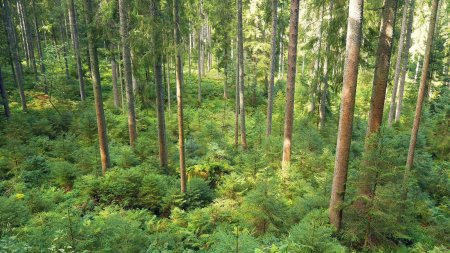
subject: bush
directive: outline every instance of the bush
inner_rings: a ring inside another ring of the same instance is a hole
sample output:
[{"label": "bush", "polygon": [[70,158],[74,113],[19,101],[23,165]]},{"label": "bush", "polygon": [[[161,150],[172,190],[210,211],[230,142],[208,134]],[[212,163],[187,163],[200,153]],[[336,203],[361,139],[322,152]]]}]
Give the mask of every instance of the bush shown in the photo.
[{"label": "bush", "polygon": [[22,171],[22,177],[25,184],[29,187],[37,187],[44,183],[48,179],[49,173],[49,168],[47,162],[45,158],[41,156],[32,156],[25,160],[21,167]]},{"label": "bush", "polygon": [[288,238],[287,239],[290,245],[290,252],[345,252],[345,248],[334,238],[332,236],[333,232],[333,228],[328,222],[327,211],[319,209],[311,212],[304,217],[301,222],[295,225],[290,229]]},{"label": "bush", "polygon": [[24,224],[28,221],[30,217],[30,213],[29,211],[21,199],[23,195],[17,195],[17,198],[10,198],[0,197],[0,232],[4,231],[10,227],[16,227],[20,226]]}]

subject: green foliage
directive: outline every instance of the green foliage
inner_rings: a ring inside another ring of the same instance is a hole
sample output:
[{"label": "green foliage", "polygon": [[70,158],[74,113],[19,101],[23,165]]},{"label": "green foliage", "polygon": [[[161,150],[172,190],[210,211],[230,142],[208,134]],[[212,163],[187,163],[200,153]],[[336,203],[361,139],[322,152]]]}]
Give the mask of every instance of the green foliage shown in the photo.
[{"label": "green foliage", "polygon": [[328,222],[327,211],[318,209],[311,212],[307,215],[297,224],[290,229],[288,238],[289,244],[289,252],[346,252],[346,250],[333,236],[333,227]]},{"label": "green foliage", "polygon": [[8,198],[0,196],[0,232],[3,232],[9,228],[17,227],[22,225],[27,222],[30,217],[30,213],[24,202],[22,195],[19,194],[14,197]]}]

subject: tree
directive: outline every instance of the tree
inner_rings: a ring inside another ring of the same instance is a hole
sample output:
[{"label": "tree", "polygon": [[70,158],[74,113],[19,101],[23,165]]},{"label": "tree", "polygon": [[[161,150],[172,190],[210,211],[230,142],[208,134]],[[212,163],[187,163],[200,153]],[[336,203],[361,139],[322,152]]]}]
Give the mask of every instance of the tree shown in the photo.
[{"label": "tree", "polygon": [[330,34],[332,34],[333,8],[334,10],[334,0],[330,0],[329,7],[330,17],[328,25],[328,34],[326,43],[325,56],[325,60],[323,68],[324,68],[323,85],[323,87],[320,92],[320,98],[319,119],[320,117],[319,124],[319,129],[323,129],[325,125],[326,115],[327,96],[329,84],[329,66],[331,56],[330,55],[330,46],[331,48]]},{"label": "tree", "polygon": [[120,106],[120,97],[118,83],[118,65],[115,56],[115,52],[114,52],[116,47],[113,44],[111,47],[111,60],[112,80],[113,90],[114,106],[117,110]]},{"label": "tree", "polygon": [[245,77],[244,68],[244,56],[243,41],[242,16],[242,0],[237,0],[237,17],[238,23],[237,21],[238,47],[238,63],[239,73],[238,71],[239,79],[239,101],[240,117],[241,125],[240,123],[241,131],[241,142],[243,149],[247,149],[247,145],[245,119],[245,110],[244,81]]},{"label": "tree", "polygon": [[183,77],[182,54],[182,47],[180,34],[179,30],[180,28],[179,5],[179,0],[174,0],[173,12],[174,20],[174,38],[176,46],[176,89],[177,99],[178,121],[179,149],[180,171],[181,192],[186,192],[186,182],[185,159],[184,135],[183,112],[183,99],[182,95],[183,87]]},{"label": "tree", "polygon": [[335,164],[329,208],[329,213],[330,223],[336,227],[337,231],[340,231],[342,220],[342,206],[345,194],[351,141],[352,133],[353,116],[354,112],[358,73],[360,48],[361,44],[364,0],[351,0],[349,4],[347,31],[345,60],[343,82],[342,95],[336,151]]},{"label": "tree", "polygon": [[401,27],[401,32],[398,45],[398,50],[395,69],[394,82],[392,93],[388,118],[388,125],[392,127],[392,122],[394,119],[396,103],[397,92],[399,80],[399,78],[401,74],[403,54],[405,38],[407,32],[406,30],[407,22],[406,24],[407,19],[409,4],[409,0],[405,0],[403,8],[403,13]]},{"label": "tree", "polygon": [[81,101],[84,101],[86,97],[85,90],[84,76],[83,71],[82,64],[80,47],[79,43],[79,39],[78,26],[75,5],[74,0],[68,0],[69,2],[69,18],[70,28],[73,44],[74,51],[76,60],[77,69],[77,73],[79,82],[80,96]]},{"label": "tree", "polygon": [[431,53],[432,46],[436,23],[438,7],[439,0],[433,0],[432,4],[432,8],[429,26],[428,30],[424,60],[422,71],[421,78],[417,100],[415,113],[411,135],[407,160],[404,179],[405,185],[404,193],[402,197],[405,201],[407,197],[407,184],[410,170],[413,166],[414,160],[414,156],[416,145],[418,133],[420,125],[422,111],[425,94],[426,90],[428,75],[428,71],[430,63]]},{"label": "tree", "polygon": [[8,119],[10,116],[10,110],[9,105],[8,98],[5,86],[3,82],[1,67],[0,68],[0,92],[2,100],[2,105],[3,103],[5,117]]},{"label": "tree", "polygon": [[[368,127],[366,137],[365,150],[366,154],[378,148],[373,138],[378,133],[382,123],[383,114],[386,90],[389,73],[390,62],[393,39],[393,33],[395,21],[395,16],[397,0],[385,0],[384,7],[382,13],[382,17],[377,50],[374,76],[368,123]],[[365,246],[372,244],[373,238],[371,223],[371,214],[368,208],[367,200],[371,201],[374,197],[375,193],[374,189],[376,184],[378,172],[372,170],[362,174],[361,181],[358,187],[358,193],[363,197],[355,202],[356,207],[366,216],[367,223],[365,237]],[[371,160],[365,158],[364,163],[365,167],[371,167]]]},{"label": "tree", "polygon": [[286,89],[285,121],[284,122],[284,136],[283,149],[282,164],[283,170],[286,174],[289,167],[291,159],[291,147],[294,111],[295,80],[297,53],[298,28],[299,6],[299,0],[291,0],[290,14],[289,37],[288,60],[287,80]]},{"label": "tree", "polygon": [[120,31],[122,51],[123,55],[124,69],[125,82],[126,94],[128,118],[129,138],[129,142],[132,147],[134,147],[137,136],[136,123],[135,106],[135,102],[133,90],[132,77],[131,55],[130,48],[129,36],[128,27],[128,15],[127,2],[123,0],[119,0]]},{"label": "tree", "polygon": [[48,94],[47,80],[45,72],[47,72],[45,70],[44,57],[41,44],[41,39],[38,27],[39,26],[39,22],[38,21],[35,0],[32,0],[32,4],[34,19],[34,26],[36,35],[37,47],[38,52],[40,69],[44,79],[43,78],[44,86],[44,93]]},{"label": "tree", "polygon": [[25,111],[27,110],[27,106],[25,94],[24,89],[24,82],[23,71],[19,53],[17,46],[18,44],[16,38],[16,34],[14,26],[11,15],[9,4],[9,0],[3,0],[3,8],[4,14],[7,33],[9,48],[13,63],[15,76],[15,80],[17,84],[20,96],[22,110]]},{"label": "tree", "polygon": [[395,19],[395,15],[397,3],[397,0],[385,0],[384,7],[382,13],[382,20],[378,43],[378,47],[376,57],[376,61],[370,106],[367,135],[368,137],[372,134],[378,132],[382,122],[383,113],[386,90],[389,73],[392,46],[393,42],[393,34]]},{"label": "tree", "polygon": [[97,50],[95,33],[93,30],[93,18],[92,10],[93,12],[92,0],[84,0],[84,6],[86,14],[87,35],[91,69],[92,71],[92,80],[96,113],[99,144],[103,176],[106,172],[106,171],[110,166],[109,148],[108,146],[107,129],[106,122],[103,105],[103,101],[101,83]]},{"label": "tree", "polygon": [[270,65],[270,73],[268,93],[267,117],[267,123],[266,136],[270,136],[272,129],[272,114],[273,110],[274,90],[275,68],[276,62],[276,51],[277,43],[276,39],[277,33],[277,16],[278,0],[272,0],[272,27],[271,42]]},{"label": "tree", "polygon": [[[407,29],[406,42],[403,60],[403,64],[402,69],[400,84],[398,88],[398,99],[395,114],[395,120],[397,123],[400,119],[403,101],[404,89],[405,81],[408,70],[409,54],[409,50],[411,46],[411,39],[413,20],[414,18],[415,0],[411,0],[411,3],[409,13],[408,27]],[[419,61],[418,60],[417,67],[419,66]]]},{"label": "tree", "polygon": [[[167,149],[166,132],[165,119],[164,106],[164,90],[162,80],[162,43],[161,32],[159,26],[155,26],[155,29],[153,30],[154,52],[154,69],[156,92],[156,102],[158,122],[159,151],[160,167],[167,171],[168,161]],[[158,20],[160,20],[160,4],[159,0],[152,0],[151,4],[152,4],[151,8],[153,19],[154,24],[158,24]]]}]

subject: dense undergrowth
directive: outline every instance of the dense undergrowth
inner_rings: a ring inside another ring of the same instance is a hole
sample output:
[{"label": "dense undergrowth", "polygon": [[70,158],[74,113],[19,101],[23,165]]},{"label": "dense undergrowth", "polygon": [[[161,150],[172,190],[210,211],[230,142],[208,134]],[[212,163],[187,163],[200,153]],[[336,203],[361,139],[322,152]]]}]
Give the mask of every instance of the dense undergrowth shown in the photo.
[{"label": "dense undergrowth", "polygon": [[[298,252],[347,252],[364,250],[406,252],[448,252],[450,228],[449,203],[449,152],[450,148],[448,128],[449,100],[448,87],[436,90],[426,109],[418,143],[418,151],[410,187],[410,198],[405,202],[400,201],[403,174],[415,97],[408,90],[405,105],[405,118],[391,129],[383,129],[379,137],[380,149],[371,154],[363,154],[366,119],[364,108],[369,87],[362,85],[359,91],[346,201],[343,233],[338,235],[328,223],[328,205],[333,168],[337,121],[338,101],[333,101],[326,129],[317,131],[317,120],[303,109],[307,97],[300,80],[296,109],[293,162],[287,180],[280,176],[280,164],[284,105],[283,82],[278,82],[274,116],[273,138],[265,139],[265,90],[260,88],[254,105],[249,99],[247,128],[251,148],[246,151],[234,147],[233,138],[234,128],[233,99],[222,99],[222,81],[217,73],[211,73],[203,82],[203,101],[201,105],[196,102],[196,77],[187,75],[185,89],[185,107],[186,149],[189,181],[187,193],[179,192],[176,107],[166,108],[167,134],[169,149],[170,170],[168,174],[159,169],[153,84],[148,84],[148,107],[141,101],[137,116],[139,139],[135,150],[129,148],[126,115],[112,107],[112,91],[107,83],[108,75],[103,76],[108,131],[113,168],[102,178],[100,168],[93,101],[78,102],[76,81],[52,80],[59,85],[51,93],[54,107],[39,93],[28,92],[30,110],[22,113],[12,98],[13,116],[9,121],[0,120],[0,252]],[[377,170],[376,196],[370,206],[372,219],[370,223],[353,208],[359,176],[369,170]],[[377,245],[364,245],[364,232],[368,225],[375,231]],[[367,168],[359,161],[366,155],[374,161],[375,167]],[[172,102],[176,98],[172,90]],[[412,85],[407,89],[418,89]]]}]

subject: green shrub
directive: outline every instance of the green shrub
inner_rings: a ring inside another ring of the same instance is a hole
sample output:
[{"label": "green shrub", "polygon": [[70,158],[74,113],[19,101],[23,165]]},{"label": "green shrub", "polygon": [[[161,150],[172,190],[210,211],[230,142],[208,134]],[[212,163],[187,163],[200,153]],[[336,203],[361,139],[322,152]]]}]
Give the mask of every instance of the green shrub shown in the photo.
[{"label": "green shrub", "polygon": [[26,223],[30,217],[30,213],[23,200],[21,201],[22,195],[18,195],[14,198],[7,198],[0,196],[0,232],[4,231],[10,227],[17,227],[22,225]]}]

